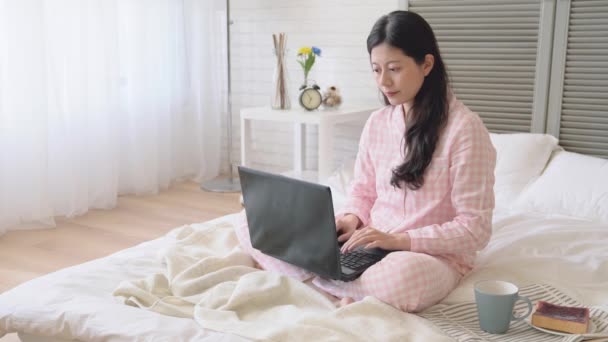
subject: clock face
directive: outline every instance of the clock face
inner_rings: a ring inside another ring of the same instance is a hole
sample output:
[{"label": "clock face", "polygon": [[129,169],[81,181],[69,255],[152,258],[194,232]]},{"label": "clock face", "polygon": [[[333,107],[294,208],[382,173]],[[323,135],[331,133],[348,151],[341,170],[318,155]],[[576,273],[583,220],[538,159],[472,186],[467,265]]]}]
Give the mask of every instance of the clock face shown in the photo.
[{"label": "clock face", "polygon": [[306,88],[301,92],[300,97],[300,103],[305,109],[309,110],[313,110],[317,108],[321,105],[322,101],[322,96],[320,92],[316,89],[312,88]]}]

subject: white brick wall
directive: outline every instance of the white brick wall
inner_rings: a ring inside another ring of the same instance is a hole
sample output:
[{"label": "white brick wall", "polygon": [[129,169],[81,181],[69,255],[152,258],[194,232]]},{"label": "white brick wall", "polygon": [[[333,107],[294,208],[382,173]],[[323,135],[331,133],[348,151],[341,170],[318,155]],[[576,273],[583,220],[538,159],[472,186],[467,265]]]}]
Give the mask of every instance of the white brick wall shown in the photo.
[{"label": "white brick wall", "polygon": [[[382,15],[398,8],[399,0],[379,0],[375,1],[355,0],[231,0],[230,12],[233,23],[231,27],[232,117],[232,134],[233,138],[232,161],[237,165],[240,160],[240,140],[239,113],[241,108],[246,107],[269,105],[274,63],[272,33],[285,32],[287,36],[287,63],[292,107],[299,106],[297,102],[298,88],[303,79],[303,73],[295,58],[298,47],[314,45],[322,49],[322,57],[317,59],[309,78],[315,79],[322,88],[332,85],[340,87],[344,102],[369,104],[381,106],[370,68],[366,44],[366,38],[375,20]],[[251,158],[253,166],[272,171],[282,171],[290,168],[292,160],[292,127],[287,124],[264,123],[254,122],[252,126],[253,148]],[[344,159],[356,154],[358,140],[362,125],[344,125],[337,130],[335,140],[335,167]],[[316,168],[316,127],[307,127],[307,168]],[[223,155],[227,158],[227,143]]]}]

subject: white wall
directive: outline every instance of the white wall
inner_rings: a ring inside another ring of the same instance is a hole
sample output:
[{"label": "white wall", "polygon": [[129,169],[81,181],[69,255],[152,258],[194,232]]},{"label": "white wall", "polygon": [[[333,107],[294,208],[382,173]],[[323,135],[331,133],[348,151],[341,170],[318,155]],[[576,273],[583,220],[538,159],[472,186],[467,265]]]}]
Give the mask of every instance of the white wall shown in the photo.
[{"label": "white wall", "polygon": [[[298,47],[314,45],[322,49],[322,57],[317,59],[310,76],[324,89],[328,86],[335,85],[340,89],[345,103],[364,103],[382,107],[371,73],[366,45],[366,38],[373,24],[380,16],[398,8],[399,0],[366,1],[362,0],[310,0],[306,1],[286,0],[231,0],[230,9],[232,21],[231,30],[232,114],[232,162],[240,163],[240,141],[239,112],[242,107],[269,106],[274,63],[272,33],[286,32],[287,36],[287,61],[292,107],[297,106],[298,87],[303,79],[302,69],[296,61]],[[281,171],[290,168],[292,160],[292,126],[285,124],[261,123],[252,124],[253,150],[251,157],[252,165],[271,171]],[[335,143],[335,167],[347,157],[355,155],[362,125],[344,125],[337,129]],[[307,168],[316,168],[316,128],[307,126],[307,143],[308,153],[306,163]],[[223,149],[227,153],[227,143]]]}]

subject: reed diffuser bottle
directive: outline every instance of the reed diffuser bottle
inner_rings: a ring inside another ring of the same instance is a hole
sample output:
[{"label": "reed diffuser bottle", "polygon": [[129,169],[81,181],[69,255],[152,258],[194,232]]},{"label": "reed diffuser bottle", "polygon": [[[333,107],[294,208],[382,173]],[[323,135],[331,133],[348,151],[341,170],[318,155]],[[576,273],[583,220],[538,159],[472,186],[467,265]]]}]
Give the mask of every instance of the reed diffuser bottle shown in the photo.
[{"label": "reed diffuser bottle", "polygon": [[274,53],[276,58],[276,62],[273,75],[273,86],[271,98],[271,107],[274,109],[290,109],[291,106],[288,89],[288,78],[287,69],[285,64],[286,44],[286,33],[279,33],[278,36],[273,33]]}]

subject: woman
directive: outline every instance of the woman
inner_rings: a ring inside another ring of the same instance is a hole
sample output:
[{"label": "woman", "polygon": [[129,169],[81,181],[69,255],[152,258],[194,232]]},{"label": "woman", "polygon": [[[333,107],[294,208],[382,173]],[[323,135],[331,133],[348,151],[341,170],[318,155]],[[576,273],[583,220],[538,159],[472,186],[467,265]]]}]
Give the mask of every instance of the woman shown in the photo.
[{"label": "woman", "polygon": [[[377,247],[393,251],[351,283],[317,278],[312,281],[316,286],[341,299],[343,305],[370,295],[403,311],[418,312],[438,302],[454,289],[464,274],[471,270],[476,253],[486,245],[491,235],[491,221],[494,204],[494,169],[496,156],[487,131],[479,117],[455,98],[448,86],[448,78],[432,29],[424,19],[413,12],[396,11],[379,18],[366,40],[373,73],[387,106],[371,114],[362,132],[355,168],[354,178],[346,205],[337,216],[338,240],[344,242],[343,253],[360,246]],[[264,255],[251,248],[246,229],[241,225],[238,234],[243,245],[262,267],[301,279],[312,276],[296,267]]]}]

